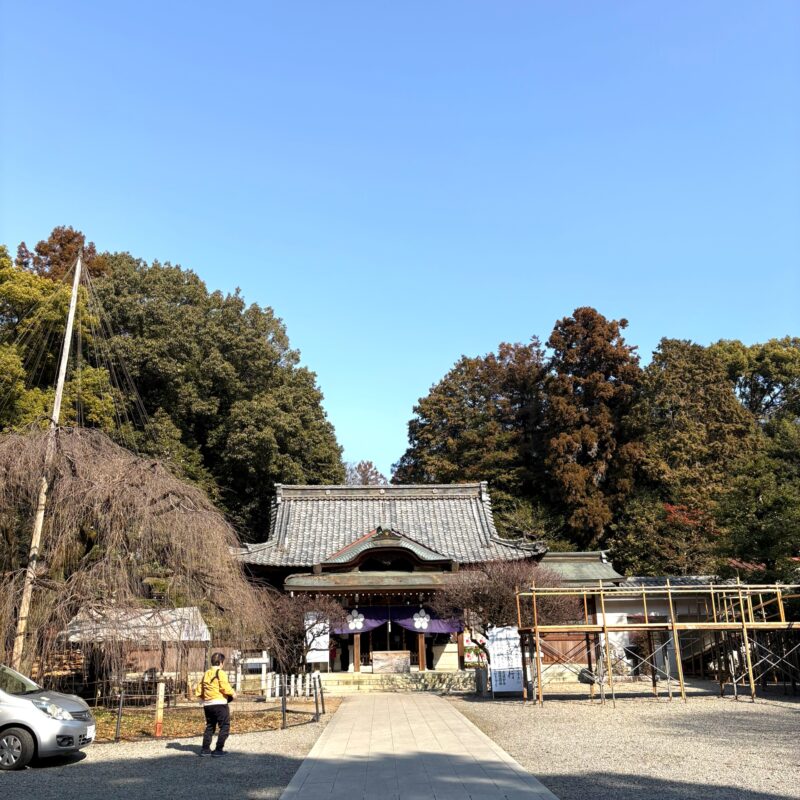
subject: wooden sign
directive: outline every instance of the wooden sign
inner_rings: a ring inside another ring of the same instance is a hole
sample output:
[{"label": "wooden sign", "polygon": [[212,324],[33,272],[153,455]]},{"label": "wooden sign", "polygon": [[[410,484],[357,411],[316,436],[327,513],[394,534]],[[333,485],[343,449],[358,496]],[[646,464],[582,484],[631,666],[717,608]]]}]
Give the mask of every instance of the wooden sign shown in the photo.
[{"label": "wooden sign", "polygon": [[410,651],[373,651],[372,656],[373,673],[405,673],[410,672]]}]

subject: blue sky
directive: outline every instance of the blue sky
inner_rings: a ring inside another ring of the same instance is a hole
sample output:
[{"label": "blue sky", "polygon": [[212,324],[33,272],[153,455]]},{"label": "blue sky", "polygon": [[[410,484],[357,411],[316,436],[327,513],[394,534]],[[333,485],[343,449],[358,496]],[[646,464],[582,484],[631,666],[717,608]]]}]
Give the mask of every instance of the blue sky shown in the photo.
[{"label": "blue sky", "polygon": [[348,460],[373,459],[385,473],[403,452],[412,405],[464,354],[485,354],[502,342],[548,336],[554,322],[582,304],[630,321],[628,336],[646,358],[663,335],[707,343],[723,337],[757,341],[800,331],[800,7],[797,2],[452,2],[75,2],[70,4],[0,0],[0,242],[32,244],[61,223],[81,228],[99,247],[192,267],[212,288],[241,289],[246,299],[275,307],[305,363],[317,372],[326,408]]}]

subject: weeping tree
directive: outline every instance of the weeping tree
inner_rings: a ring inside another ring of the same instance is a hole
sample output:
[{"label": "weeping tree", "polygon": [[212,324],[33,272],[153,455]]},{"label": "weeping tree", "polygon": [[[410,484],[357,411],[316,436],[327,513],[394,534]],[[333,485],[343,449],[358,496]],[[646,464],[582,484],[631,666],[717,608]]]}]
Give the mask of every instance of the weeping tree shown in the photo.
[{"label": "weeping tree", "polygon": [[275,634],[271,637],[272,655],[280,672],[288,673],[304,671],[308,654],[312,650],[320,650],[331,631],[345,627],[346,612],[339,602],[327,595],[289,594],[266,588],[268,611],[267,627]]},{"label": "weeping tree", "polygon": [[[517,591],[529,590],[533,585],[540,588],[561,586],[561,580],[557,574],[528,560],[487,562],[473,565],[453,573],[445,586],[437,592],[432,601],[432,608],[443,617],[462,619],[467,627],[484,639],[488,639],[488,630],[493,627],[514,626],[518,625]],[[539,608],[539,622],[546,623],[572,621],[578,617],[580,609],[571,597],[552,596],[542,599]],[[523,610],[523,625],[530,625],[528,608]],[[488,649],[479,638],[475,641],[489,659]]]},{"label": "weeping tree", "polygon": [[[77,612],[114,616],[113,610],[198,606],[218,640],[238,646],[271,646],[267,596],[249,584],[231,551],[239,545],[235,532],[201,490],[182,481],[157,460],[142,458],[117,445],[99,430],[59,428],[54,430],[0,435],[0,575],[4,589],[0,598],[0,660],[8,660],[17,628],[18,605],[27,568],[31,531],[45,464],[49,485],[40,552],[33,577],[33,591],[24,646],[24,668],[45,672],[49,661],[63,648],[64,631]],[[124,669],[120,648],[104,647],[105,667],[118,673]]]}]

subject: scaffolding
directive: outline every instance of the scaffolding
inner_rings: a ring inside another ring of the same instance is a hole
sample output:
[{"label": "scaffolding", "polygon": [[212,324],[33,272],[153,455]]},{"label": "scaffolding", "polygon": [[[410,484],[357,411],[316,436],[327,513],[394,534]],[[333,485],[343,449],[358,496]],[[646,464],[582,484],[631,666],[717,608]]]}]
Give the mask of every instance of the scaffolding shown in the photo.
[{"label": "scaffolding", "polygon": [[[650,676],[652,694],[658,699],[660,682],[666,681],[666,695],[672,700],[674,686],[686,702],[686,672],[715,680],[723,697],[730,686],[734,697],[747,692],[755,702],[757,686],[783,685],[784,693],[797,694],[800,673],[800,584],[744,584],[740,582],[697,584],[674,583],[668,579],[662,585],[599,585],[588,587],[537,587],[517,592],[518,627],[522,644],[522,663],[526,697],[542,705],[549,671],[566,671],[588,686],[590,699],[605,703],[607,690],[616,704],[616,682]],[[551,617],[566,617],[571,621],[552,621]],[[612,644],[615,637],[623,646]]]}]

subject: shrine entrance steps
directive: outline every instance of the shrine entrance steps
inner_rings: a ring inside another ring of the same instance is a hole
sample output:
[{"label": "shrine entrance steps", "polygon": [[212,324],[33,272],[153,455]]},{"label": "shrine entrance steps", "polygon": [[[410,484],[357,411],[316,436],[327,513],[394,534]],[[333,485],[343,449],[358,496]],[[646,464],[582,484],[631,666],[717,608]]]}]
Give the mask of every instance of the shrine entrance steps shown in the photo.
[{"label": "shrine entrance steps", "polygon": [[338,696],[369,693],[392,692],[474,693],[476,689],[476,678],[474,669],[463,671],[433,671],[402,673],[387,673],[375,674],[367,672],[351,673],[340,672],[322,673],[320,675],[324,691],[329,695]]}]

